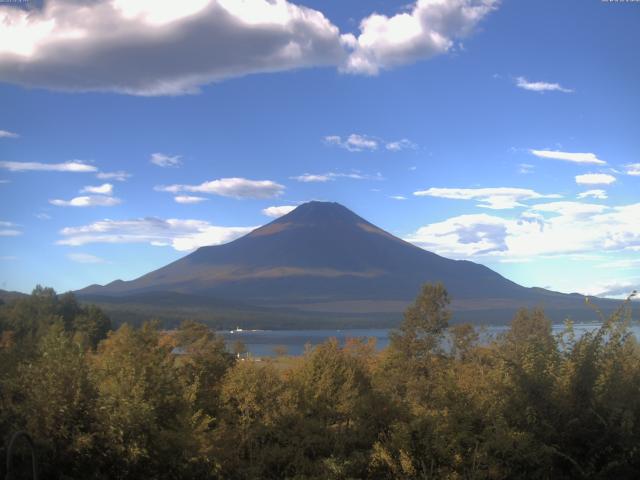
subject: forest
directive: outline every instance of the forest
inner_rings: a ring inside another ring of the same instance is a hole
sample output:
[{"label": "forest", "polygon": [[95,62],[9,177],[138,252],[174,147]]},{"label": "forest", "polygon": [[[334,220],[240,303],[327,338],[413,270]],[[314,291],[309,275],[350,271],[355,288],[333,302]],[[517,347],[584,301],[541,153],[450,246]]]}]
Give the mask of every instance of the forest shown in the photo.
[{"label": "forest", "polygon": [[[108,316],[98,307],[80,304],[72,294],[59,295],[50,288],[37,287],[30,296],[9,301],[0,306],[0,460],[5,458],[8,440],[15,431],[24,430],[34,439],[40,479],[512,479],[637,478],[640,474],[640,346],[629,330],[633,302],[628,301],[613,315],[603,318],[600,329],[577,337],[569,320],[561,334],[553,335],[550,321],[541,309],[517,311],[507,332],[489,342],[480,342],[477,330],[471,325],[450,325],[449,296],[442,284],[425,284],[392,336],[389,348],[379,351],[371,341],[355,338],[342,345],[333,339],[308,350],[303,356],[266,359],[239,359],[227,351],[224,341],[207,326],[188,320],[172,331],[151,320],[138,328],[125,324],[114,330]],[[28,451],[24,445],[16,452],[14,478],[30,478]],[[0,478],[7,474],[2,463]]]}]

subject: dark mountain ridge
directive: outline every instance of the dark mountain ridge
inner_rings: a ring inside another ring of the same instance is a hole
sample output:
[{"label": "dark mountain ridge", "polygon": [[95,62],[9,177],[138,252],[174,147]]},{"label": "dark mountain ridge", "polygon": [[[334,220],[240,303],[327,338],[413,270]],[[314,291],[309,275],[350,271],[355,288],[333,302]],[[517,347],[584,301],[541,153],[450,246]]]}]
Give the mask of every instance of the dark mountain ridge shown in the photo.
[{"label": "dark mountain ridge", "polygon": [[349,314],[378,313],[399,314],[414,297],[423,283],[440,281],[444,283],[454,301],[453,308],[473,320],[475,311],[485,317],[492,311],[507,310],[511,316],[519,306],[541,305],[568,315],[575,311],[585,311],[583,296],[575,294],[567,295],[538,288],[524,288],[482,265],[468,261],[448,259],[422,249],[400,239],[374,225],[337,203],[310,202],[240,238],[223,245],[203,247],[168,265],[131,281],[118,280],[104,286],[93,285],[77,292],[80,297],[99,296],[103,299],[122,297],[138,297],[160,292],[179,294],[182,302],[189,304],[188,298],[215,298],[228,306],[234,302],[260,307],[332,314]]}]

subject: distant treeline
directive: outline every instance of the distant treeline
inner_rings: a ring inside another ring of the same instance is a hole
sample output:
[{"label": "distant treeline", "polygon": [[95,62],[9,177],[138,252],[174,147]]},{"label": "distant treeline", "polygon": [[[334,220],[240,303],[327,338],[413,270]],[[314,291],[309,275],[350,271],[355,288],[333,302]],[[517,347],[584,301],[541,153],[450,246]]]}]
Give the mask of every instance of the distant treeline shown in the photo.
[{"label": "distant treeline", "polygon": [[[510,479],[640,478],[640,347],[627,328],[631,319],[630,302],[602,323],[601,329],[576,337],[569,322],[561,335],[553,336],[550,322],[542,310],[521,310],[515,315],[509,331],[488,345],[479,345],[477,331],[470,325],[449,326],[448,296],[444,286],[427,284],[406,312],[401,326],[392,334],[389,348],[377,353],[373,343],[355,339],[342,346],[333,340],[320,345],[300,357],[280,357],[264,361],[241,360],[228,353],[223,340],[204,325],[188,321],[172,332],[163,331],[151,321],[138,328],[124,325],[113,332],[109,318],[97,306],[81,306],[71,294],[57,295],[52,289],[37,287],[30,296],[0,305],[0,453],[4,458],[8,439],[14,431],[25,430],[35,439],[42,479]],[[452,348],[441,350],[444,337]]]}]

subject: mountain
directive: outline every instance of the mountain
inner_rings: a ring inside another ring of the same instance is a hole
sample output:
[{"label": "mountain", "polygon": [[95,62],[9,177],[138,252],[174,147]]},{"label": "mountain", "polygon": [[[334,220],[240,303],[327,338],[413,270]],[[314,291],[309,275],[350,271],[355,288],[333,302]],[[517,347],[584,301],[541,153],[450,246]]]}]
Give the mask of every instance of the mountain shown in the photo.
[{"label": "mountain", "polygon": [[366,316],[398,318],[425,282],[443,282],[453,299],[453,309],[461,319],[489,323],[506,321],[518,307],[541,305],[560,317],[585,313],[584,297],[576,294],[568,295],[537,288],[524,288],[482,265],[468,261],[448,259],[419,248],[396,237],[365,220],[340,204],[324,202],[308,202],[288,214],[234,241],[223,245],[203,247],[168,265],[131,281],[117,280],[105,286],[93,285],[77,292],[80,297],[120,305],[130,303],[157,305],[162,297],[173,298],[172,307],[201,305],[213,311],[222,307],[226,311],[251,311],[258,317],[266,311],[273,315],[283,311],[290,315],[352,318]]}]

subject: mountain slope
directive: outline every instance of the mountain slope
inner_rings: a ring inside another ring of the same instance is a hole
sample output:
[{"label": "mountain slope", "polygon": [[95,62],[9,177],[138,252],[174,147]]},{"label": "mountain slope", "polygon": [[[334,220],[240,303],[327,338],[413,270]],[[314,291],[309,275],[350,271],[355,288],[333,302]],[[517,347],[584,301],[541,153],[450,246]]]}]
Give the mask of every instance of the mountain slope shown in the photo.
[{"label": "mountain slope", "polygon": [[566,295],[541,289],[526,288],[512,282],[486,267],[472,262],[451,260],[421,249],[386,232],[337,203],[310,202],[300,206],[288,214],[232,242],[217,246],[203,247],[175,262],[132,281],[117,281],[105,286],[91,286],[79,291],[78,295],[129,296],[155,292],[173,292],[185,295],[205,296],[254,305],[336,313],[399,312],[414,298],[421,284],[436,281],[443,282],[454,300],[456,309],[468,312],[507,309],[511,312],[519,306],[543,305],[563,309],[583,308],[583,298],[578,295]]}]

